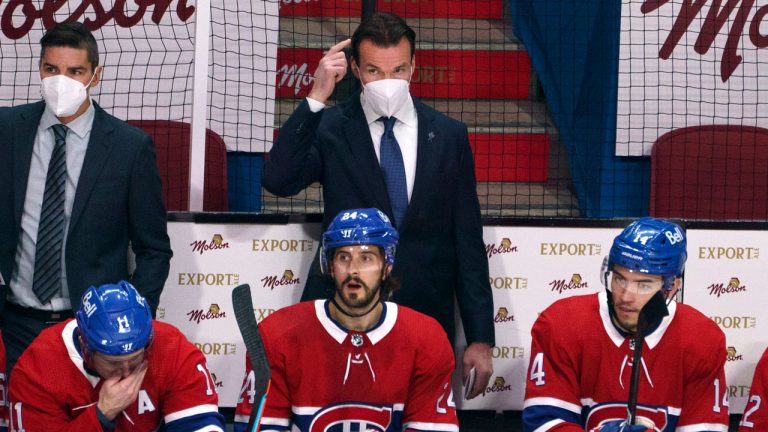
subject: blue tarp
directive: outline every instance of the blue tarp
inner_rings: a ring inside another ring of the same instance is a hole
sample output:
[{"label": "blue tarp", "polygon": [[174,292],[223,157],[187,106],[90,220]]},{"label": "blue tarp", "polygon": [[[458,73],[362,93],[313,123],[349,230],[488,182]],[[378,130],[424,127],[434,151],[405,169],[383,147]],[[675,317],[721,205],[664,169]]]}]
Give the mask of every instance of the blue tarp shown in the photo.
[{"label": "blue tarp", "polygon": [[584,217],[634,217],[648,214],[649,196],[650,160],[646,157],[619,157],[615,155],[616,120],[621,8],[621,1],[574,0],[510,0],[514,31],[527,49],[546,96],[547,102],[563,143],[568,151],[572,179],[582,213]]}]

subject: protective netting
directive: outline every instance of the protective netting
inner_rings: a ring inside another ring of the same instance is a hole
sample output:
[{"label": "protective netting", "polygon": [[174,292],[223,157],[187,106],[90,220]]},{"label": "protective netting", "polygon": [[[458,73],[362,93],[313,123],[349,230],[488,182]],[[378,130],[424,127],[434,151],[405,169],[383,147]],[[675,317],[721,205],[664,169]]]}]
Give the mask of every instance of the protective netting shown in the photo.
[{"label": "protective netting", "polygon": [[[207,140],[204,209],[277,213],[316,213],[322,211],[321,186],[315,185],[293,197],[277,198],[261,188],[260,173],[264,158],[285,119],[311,88],[314,68],[326,49],[351,35],[364,14],[375,9],[401,14],[417,32],[416,68],[410,91],[435,108],[468,124],[475,158],[478,192],[484,216],[551,217],[622,217],[646,214],[692,218],[766,219],[768,187],[762,89],[759,67],[765,56],[764,4],[633,0],[602,7],[599,2],[511,0],[330,0],[212,1],[208,14],[197,9],[208,4],[186,0],[45,2],[16,0],[0,3],[0,105],[8,106],[39,100],[38,43],[45,27],[66,19],[85,20],[98,39],[104,67],[101,84],[93,90],[95,100],[109,112],[154,134],[170,210],[186,210],[189,199],[189,130],[194,117],[205,121]],[[350,73],[338,86],[332,104],[355,94],[359,86]],[[208,47],[195,43],[198,18],[206,19]],[[207,55],[207,76],[195,78],[195,59]],[[205,84],[205,98],[194,99],[195,87]],[[656,142],[660,149],[658,158],[650,156]]]}]

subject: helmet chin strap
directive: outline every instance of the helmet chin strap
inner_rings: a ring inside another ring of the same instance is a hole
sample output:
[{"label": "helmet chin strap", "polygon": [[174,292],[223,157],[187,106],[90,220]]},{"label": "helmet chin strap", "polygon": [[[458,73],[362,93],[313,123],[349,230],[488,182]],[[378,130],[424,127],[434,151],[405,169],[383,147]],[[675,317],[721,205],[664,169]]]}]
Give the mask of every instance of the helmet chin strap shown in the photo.
[{"label": "helmet chin strap", "polygon": [[[646,313],[646,318],[650,321],[645,323],[644,329],[642,329],[644,333],[649,333],[654,329],[656,329],[664,317],[668,315],[668,307],[672,300],[673,299],[664,299],[665,295],[659,290],[649,301],[648,303],[655,302]],[[613,323],[627,333],[634,333],[622,327],[616,315],[611,291],[606,286],[608,308],[610,317]],[[661,295],[662,299],[657,298]],[[660,301],[663,306],[659,305]]]}]

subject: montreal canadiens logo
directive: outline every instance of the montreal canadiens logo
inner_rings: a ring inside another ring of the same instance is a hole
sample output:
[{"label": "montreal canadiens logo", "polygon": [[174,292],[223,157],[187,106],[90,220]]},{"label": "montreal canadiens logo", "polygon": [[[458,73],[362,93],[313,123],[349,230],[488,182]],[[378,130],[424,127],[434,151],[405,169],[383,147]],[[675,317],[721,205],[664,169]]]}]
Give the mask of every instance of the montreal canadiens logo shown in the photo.
[{"label": "montreal canadiens logo", "polygon": [[392,421],[392,415],[393,409],[389,406],[378,406],[359,403],[342,403],[326,407],[316,412],[310,424],[309,432],[384,432],[389,428]]}]

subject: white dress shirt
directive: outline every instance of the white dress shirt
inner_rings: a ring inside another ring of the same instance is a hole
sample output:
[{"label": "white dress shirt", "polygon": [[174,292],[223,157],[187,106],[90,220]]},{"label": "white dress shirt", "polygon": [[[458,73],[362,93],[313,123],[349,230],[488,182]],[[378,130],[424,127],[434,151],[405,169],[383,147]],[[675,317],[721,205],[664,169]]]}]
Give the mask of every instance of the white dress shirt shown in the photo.
[{"label": "white dress shirt", "polygon": [[[52,126],[61,123],[47,107],[40,120],[34,142],[21,221],[20,234],[15,257],[15,269],[11,279],[9,300],[20,306],[52,311],[59,311],[72,309],[66,279],[66,270],[65,255],[67,236],[65,235],[62,244],[62,291],[58,293],[46,304],[41,304],[33,290],[36,244],[48,166],[55,142]],[[92,129],[95,112],[92,102],[87,111],[66,125],[69,129],[66,138],[66,156],[67,176],[65,186],[65,234],[68,230],[76,190]]]},{"label": "white dress shirt", "polygon": [[[402,154],[406,177],[408,197],[410,202],[412,194],[416,170],[418,139],[418,117],[410,94],[407,101],[394,116],[397,120],[394,126],[393,130]],[[378,120],[381,116],[368,105],[363,92],[361,96],[361,103],[368,125],[377,158],[380,162],[380,141],[384,131],[384,123]],[[324,104],[307,96],[307,101],[312,112],[318,112],[325,108]]]}]

